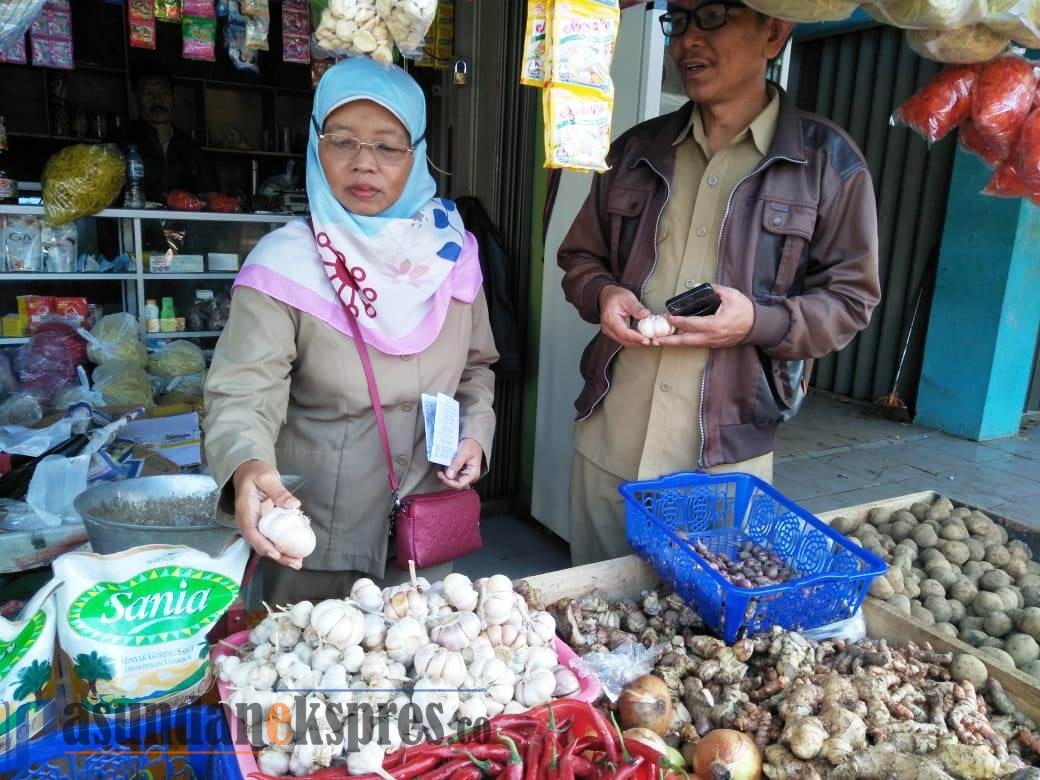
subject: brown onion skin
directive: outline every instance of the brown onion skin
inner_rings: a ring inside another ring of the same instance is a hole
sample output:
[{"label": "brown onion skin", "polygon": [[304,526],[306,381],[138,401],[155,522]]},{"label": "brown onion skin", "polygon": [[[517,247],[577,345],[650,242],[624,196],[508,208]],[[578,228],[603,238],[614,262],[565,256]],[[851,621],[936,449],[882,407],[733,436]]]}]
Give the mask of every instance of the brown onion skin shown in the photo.
[{"label": "brown onion skin", "polygon": [[694,777],[700,780],[760,780],[762,763],[761,754],[757,746],[749,736],[741,732],[728,729],[715,729],[704,736],[697,745],[694,767]]},{"label": "brown onion skin", "polygon": [[626,729],[633,728],[646,728],[663,737],[667,735],[672,715],[671,695],[664,681],[655,675],[647,674],[636,679],[625,686],[618,701],[618,706],[622,727]]}]

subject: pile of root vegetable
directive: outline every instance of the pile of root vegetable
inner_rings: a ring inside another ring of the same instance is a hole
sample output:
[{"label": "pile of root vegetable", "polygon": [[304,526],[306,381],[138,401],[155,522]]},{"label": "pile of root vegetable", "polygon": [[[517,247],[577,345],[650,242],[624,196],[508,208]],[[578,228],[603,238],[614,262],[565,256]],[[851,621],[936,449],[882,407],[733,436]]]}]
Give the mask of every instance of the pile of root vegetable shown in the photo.
[{"label": "pile of root vegetable", "polygon": [[[707,634],[697,615],[675,594],[661,589],[643,593],[640,602],[624,599],[612,602],[596,591],[578,599],[561,599],[546,608],[556,619],[559,635],[580,654],[626,652],[628,642],[650,648],[658,687],[639,677],[622,692],[618,703],[623,728],[644,727],[662,735],[670,746],[680,748],[692,765],[702,739],[722,728],[750,735],[762,753],[762,772],[768,778],[998,778],[1040,762],[1040,742],[1033,723],[1017,709],[996,680],[983,677],[978,689],[965,675],[955,680],[952,655],[914,644],[891,646],[882,640],[816,642],[781,629],[729,645]],[[693,766],[697,777],[711,777],[705,767]]]},{"label": "pile of root vegetable", "polygon": [[[378,771],[385,753],[427,738],[438,739],[493,716],[523,712],[580,689],[576,675],[558,661],[554,619],[545,612],[531,609],[506,576],[498,575],[474,582],[455,572],[434,585],[419,577],[414,583],[380,590],[369,578],[356,581],[347,599],[331,599],[314,604],[306,601],[274,611],[250,632],[248,644],[216,659],[217,675],[231,687],[227,703],[246,726],[250,741],[259,749],[258,768],[267,775],[306,775],[324,767],[345,765],[351,775]],[[349,731],[378,735],[381,745],[373,742],[348,755]],[[415,704],[422,721],[404,725],[400,715]],[[350,718],[365,717],[372,722],[360,726]]]},{"label": "pile of root vegetable", "polygon": [[947,636],[959,638],[995,659],[1040,680],[1040,563],[1034,560],[1029,546],[1021,540],[1009,540],[1006,529],[981,512],[964,507],[955,507],[948,499],[938,498],[933,504],[917,503],[904,510],[873,509],[863,518],[836,518],[831,527],[888,561],[889,571],[872,584],[870,595],[926,623]]}]

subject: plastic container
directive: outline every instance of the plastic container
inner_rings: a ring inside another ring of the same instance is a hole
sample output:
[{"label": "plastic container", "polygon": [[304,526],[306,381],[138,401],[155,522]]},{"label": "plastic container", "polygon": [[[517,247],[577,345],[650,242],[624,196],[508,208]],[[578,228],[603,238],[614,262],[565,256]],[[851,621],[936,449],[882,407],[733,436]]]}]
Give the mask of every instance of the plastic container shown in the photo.
[{"label": "plastic container", "polygon": [[124,196],[124,208],[131,209],[145,209],[144,176],[144,164],[143,159],[136,145],[129,145],[126,161],[126,186]]},{"label": "plastic container", "polygon": [[207,778],[211,780],[227,780],[240,777],[235,757],[236,750],[219,707],[214,705],[193,705],[170,711],[161,711],[130,724],[88,721],[67,723],[61,731],[20,744],[13,751],[0,755],[0,775],[9,780],[29,780],[33,778],[62,778],[68,780],[103,778]]},{"label": "plastic container", "polygon": [[151,333],[156,333],[160,331],[159,320],[159,315],[160,311],[155,299],[148,299],[144,308],[144,316],[146,327],[146,332]]},{"label": "plastic container", "polygon": [[[557,637],[555,646],[560,663],[572,670],[578,678],[580,686],[578,692],[568,698],[574,698],[591,704],[599,698],[601,690],[598,680],[578,663],[579,658],[569,646]],[[211,655],[211,661],[215,663],[218,658],[232,654],[233,650],[226,645],[241,647],[248,642],[249,631],[242,631],[226,638],[222,644],[215,645]],[[236,754],[239,771],[244,779],[259,771],[256,761],[256,755],[251,751],[244,750]],[[240,722],[229,706],[224,704],[229,733],[233,736],[241,731]],[[217,685],[221,700],[226,702],[232,692],[229,684],[217,677]],[[245,735],[243,731],[241,738],[235,741],[245,744]]]},{"label": "plastic container", "polygon": [[[858,610],[874,579],[888,568],[880,558],[858,546],[758,478],[744,472],[715,475],[688,472],[675,474],[656,480],[624,483],[618,488],[626,502],[627,539],[637,555],[652,565],[727,643],[772,629],[773,625],[792,630],[810,629],[851,617]],[[747,539],[768,548],[803,576],[783,584],[754,588],[738,588],[715,571],[693,549],[694,542],[703,542],[711,551],[734,557]]]},{"label": "plastic container", "polygon": [[163,297],[159,323],[161,332],[176,332],[176,316],[172,297]]}]

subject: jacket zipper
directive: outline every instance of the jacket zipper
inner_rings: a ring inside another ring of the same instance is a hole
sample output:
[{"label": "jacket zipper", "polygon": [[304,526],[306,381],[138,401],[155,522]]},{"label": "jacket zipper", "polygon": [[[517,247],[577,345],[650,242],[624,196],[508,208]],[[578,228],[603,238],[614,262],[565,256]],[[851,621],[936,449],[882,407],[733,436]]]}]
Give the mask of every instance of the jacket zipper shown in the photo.
[{"label": "jacket zipper", "polygon": [[[776,155],[763,162],[755,169],[740,180],[729,194],[725,210],[720,225],[716,254],[717,261],[721,261],[721,249],[725,226],[730,212],[734,195],[743,183],[762,172],[776,161],[781,160],[796,164],[804,165],[808,164],[806,160],[800,160],[780,155]],[[700,399],[698,413],[698,420],[701,440],[698,461],[698,469],[704,469],[705,432],[704,415],[704,396],[710,365],[709,359],[702,375]],[[719,273],[717,264],[716,279],[717,283]]]},{"label": "jacket zipper", "polygon": [[[643,162],[664,182],[666,189],[666,196],[665,201],[660,210],[655,225],[653,248],[653,260],[650,272],[646,276],[640,287],[640,303],[646,284],[656,268],[657,258],[657,241],[660,223],[661,219],[669,201],[671,189],[668,180],[643,156],[630,167],[634,168],[638,163]],[[588,413],[578,421],[582,421],[588,418],[610,390],[611,384],[608,369],[613,360],[623,347],[619,345],[611,354],[605,364],[603,371],[603,376],[606,382],[606,389],[592,404]]]}]

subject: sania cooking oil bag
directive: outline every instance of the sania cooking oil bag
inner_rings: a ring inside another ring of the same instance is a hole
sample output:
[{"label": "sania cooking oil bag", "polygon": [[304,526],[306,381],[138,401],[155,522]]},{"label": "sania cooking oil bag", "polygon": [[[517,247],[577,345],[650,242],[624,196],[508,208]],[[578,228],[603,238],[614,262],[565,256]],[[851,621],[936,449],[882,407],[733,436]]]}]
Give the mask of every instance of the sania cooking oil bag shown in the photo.
[{"label": "sania cooking oil bag", "polygon": [[12,750],[19,744],[39,734],[55,723],[57,679],[54,663],[56,616],[54,592],[60,585],[59,580],[52,580],[34,596],[23,609],[19,620],[11,621],[0,618],[0,754]]},{"label": "sania cooking oil bag", "polygon": [[217,558],[187,546],[145,545],[114,554],[68,553],[54,561],[54,573],[64,584],[57,596],[59,642],[71,690],[70,698],[90,712],[114,716],[144,705],[163,704],[174,708],[191,702],[207,691],[212,682],[207,634],[237,597],[250,549],[245,541],[239,537]]}]

